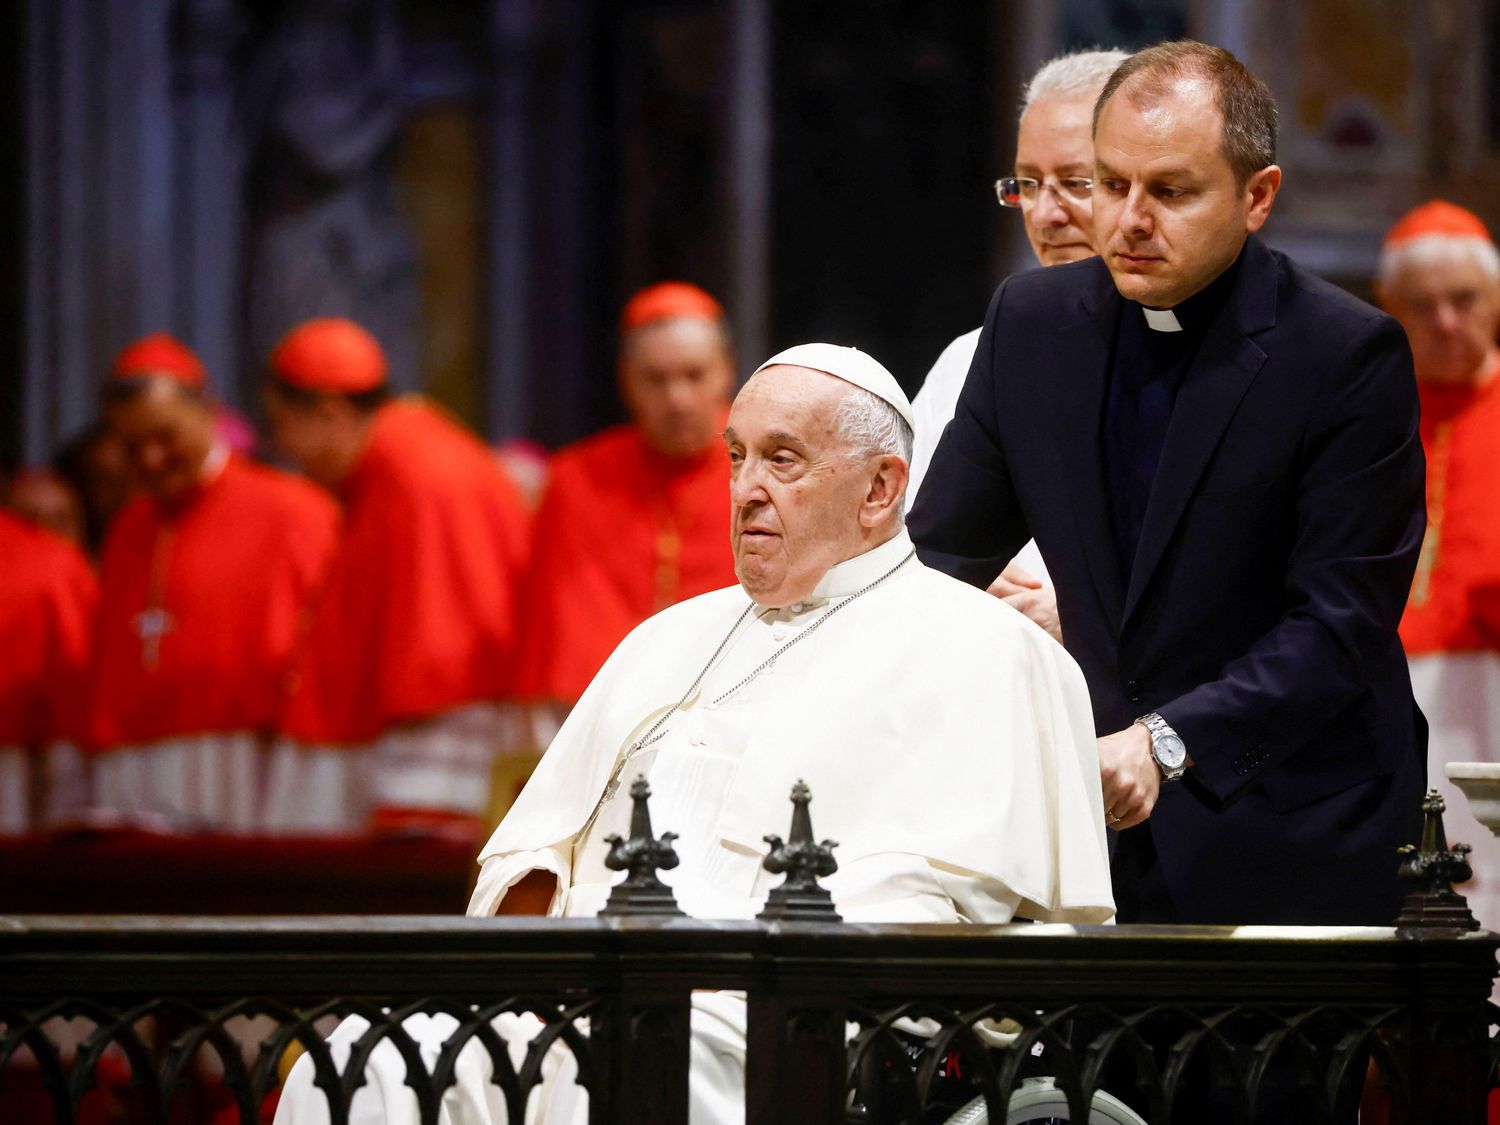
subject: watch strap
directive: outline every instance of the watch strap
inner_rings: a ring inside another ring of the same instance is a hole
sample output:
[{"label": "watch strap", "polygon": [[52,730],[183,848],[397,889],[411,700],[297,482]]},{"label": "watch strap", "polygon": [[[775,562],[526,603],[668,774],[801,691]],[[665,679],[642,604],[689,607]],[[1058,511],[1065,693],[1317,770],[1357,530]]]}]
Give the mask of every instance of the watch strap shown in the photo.
[{"label": "watch strap", "polygon": [[1164,781],[1180,779],[1186,772],[1185,763],[1174,768],[1168,768],[1157,754],[1158,740],[1167,735],[1175,736],[1181,743],[1181,737],[1159,713],[1151,712],[1136,719],[1135,722],[1145,726],[1150,734],[1152,742],[1152,756]]}]

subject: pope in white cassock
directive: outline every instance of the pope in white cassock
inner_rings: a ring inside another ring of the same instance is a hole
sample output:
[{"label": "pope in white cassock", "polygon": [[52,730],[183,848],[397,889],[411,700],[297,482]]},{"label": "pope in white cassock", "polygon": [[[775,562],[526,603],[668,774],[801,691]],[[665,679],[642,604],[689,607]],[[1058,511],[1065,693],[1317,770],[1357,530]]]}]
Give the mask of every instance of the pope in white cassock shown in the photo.
[{"label": "pope in white cassock", "polygon": [[[1022,614],[985,593],[926,568],[915,556],[901,517],[912,441],[911,404],[887,369],[857,349],[810,343],[781,352],[755,371],[734,402],[724,436],[731,464],[732,539],[739,585],[677,604],[643,623],[622,642],[565,722],[521,796],[486,846],[469,914],[491,916],[518,881],[545,872],[555,881],[550,914],[593,917],[620,876],[604,867],[607,835],[628,835],[630,779],[649,777],[653,824],[678,833],[679,867],[663,873],[684,912],[699,918],[751,919],[779,878],[763,870],[764,835],[786,822],[788,792],[800,777],[815,795],[818,830],[839,840],[837,873],[822,882],[850,922],[1106,922],[1113,910],[1096,743],[1084,676],[1066,651]],[[744,998],[719,992],[694,996],[690,1100],[694,1124],[743,1121]],[[388,1042],[374,1052],[350,1122],[417,1122],[416,1098],[402,1083],[404,1064]],[[506,1116],[484,1052],[471,1043],[443,1105],[445,1123],[501,1123]],[[583,1122],[587,1107],[566,1054],[555,1048],[554,1074],[532,1101],[528,1121]],[[279,1125],[328,1121],[305,1058],[290,1074],[276,1118]],[[430,1065],[454,1021],[444,1015],[407,1020]],[[340,1066],[365,1023],[351,1017],[331,1037]],[[524,1019],[501,1017],[518,1061],[529,1033]]]}]

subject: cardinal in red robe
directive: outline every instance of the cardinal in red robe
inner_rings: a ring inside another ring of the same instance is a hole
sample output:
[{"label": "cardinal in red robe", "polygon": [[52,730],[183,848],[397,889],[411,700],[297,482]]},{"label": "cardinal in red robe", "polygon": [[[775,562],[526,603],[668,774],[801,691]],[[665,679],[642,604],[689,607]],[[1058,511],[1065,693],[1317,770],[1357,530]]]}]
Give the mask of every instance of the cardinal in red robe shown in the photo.
[{"label": "cardinal in red robe", "polygon": [[1391,229],[1383,246],[1377,291],[1383,305],[1403,324],[1411,344],[1421,403],[1421,435],[1427,459],[1427,528],[1400,633],[1409,658],[1415,695],[1430,725],[1429,777],[1446,797],[1448,836],[1474,846],[1476,879],[1464,889],[1482,925],[1500,928],[1500,843],[1472,818],[1466,801],[1443,773],[1448,762],[1491,762],[1500,751],[1500,456],[1500,347],[1500,254],[1480,218],[1450,203],[1435,201],[1414,209]]},{"label": "cardinal in red robe", "polygon": [[664,282],[641,291],[625,306],[616,375],[632,420],[564,448],[555,456],[537,519],[523,633],[524,691],[532,699],[571,707],[629,630],[666,606],[736,582],[730,539],[729,464],[721,437],[734,384],[733,360],[722,308],[707,292],[683,282]]},{"label": "cardinal in red robe", "polygon": [[337,493],[346,514],[343,540],[311,628],[281,726],[285,737],[273,770],[273,823],[318,832],[370,825],[380,830],[428,826],[478,832],[495,757],[514,744],[518,579],[525,565],[530,520],[523,499],[493,452],[457,423],[423,400],[387,398],[385,353],[368,331],[346,319],[319,319],[293,329],[274,352],[266,399],[276,443],[315,479]]},{"label": "cardinal in red robe", "polygon": [[247,832],[259,827],[266,754],[292,656],[335,545],[339,519],[337,506],[315,485],[232,454],[216,435],[216,415],[204,392],[204,371],[196,356],[179,342],[162,333],[130,345],[118,357],[104,393],[105,419],[124,445],[142,492],[113,520],[101,562],[101,597],[91,675],[89,730],[95,804],[130,818],[173,829]]},{"label": "cardinal in red robe", "polygon": [[61,537],[0,510],[0,674],[0,834],[23,834],[79,811],[86,799],[77,747],[81,732],[76,702],[83,688],[97,593],[94,575],[81,550]]}]

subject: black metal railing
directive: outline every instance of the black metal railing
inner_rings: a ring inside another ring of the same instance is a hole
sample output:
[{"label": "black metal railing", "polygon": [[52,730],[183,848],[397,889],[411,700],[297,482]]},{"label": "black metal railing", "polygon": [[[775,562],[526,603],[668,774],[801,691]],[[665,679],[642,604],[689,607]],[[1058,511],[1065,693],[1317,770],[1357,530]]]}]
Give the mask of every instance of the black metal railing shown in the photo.
[{"label": "black metal railing", "polygon": [[[1140,1119],[1165,1123],[1199,1083],[1224,1108],[1215,1121],[1248,1121],[1276,1090],[1297,1097],[1297,1121],[1331,1121],[1368,1083],[1388,1105],[1390,1121],[1442,1125],[1481,1122],[1495,1066],[1489,999],[1499,937],[1474,928],[1443,881],[1453,870],[1425,861],[1400,926],[1362,929],[1008,925],[866,925],[774,920],[717,923],[660,915],[590,919],[353,917],[262,919],[0,917],[0,1075],[28,1052],[60,1122],[73,1122],[107,1051],[129,1059],[132,1111],[140,1121],[178,1123],[193,1069],[211,1055],[243,1123],[255,1122],[292,1045],[299,1043],[339,1125],[376,1049],[396,1059],[424,1122],[434,1122],[465,1050],[481,1052],[511,1122],[539,1095],[548,1057],[570,1056],[593,1123],[687,1123],[691,1010],[695,992],[744,993],[747,1018],[745,1093],[748,1122],[787,1125],[1006,1119],[1012,1107],[1044,1090],[1084,1121],[1099,1087],[1133,1104]],[[342,1062],[324,1041],[330,1023],[354,1015],[368,1025],[348,1035]],[[438,1016],[443,1047],[424,1058],[413,1016]],[[87,1020],[70,1052],[59,1046],[58,1020]],[[1424,844],[1409,863],[1454,852]],[[243,1020],[262,1019],[247,1049]]]},{"label": "black metal railing", "polygon": [[[535,1091],[548,1045],[573,1055],[596,1122],[686,1122],[689,1001],[694,990],[737,990],[748,995],[747,1108],[750,1122],[927,1121],[939,1086],[958,1087],[943,1065],[956,1058],[995,1122],[1028,1075],[1036,1047],[1080,1120],[1093,1086],[1125,1060],[1143,1117],[1159,1122],[1195,1059],[1217,1059],[1238,1089],[1231,1101],[1248,1107],[1270,1058],[1290,1059],[1307,1091],[1305,1121],[1327,1120],[1331,1092],[1363,1080],[1368,1059],[1388,1092],[1394,1121],[1479,1123],[1493,1067],[1487,1005],[1497,939],[1485,932],[1418,941],[1377,929],[1248,932],[1216,928],[842,925],[637,919],[580,920],[371,918],[195,920],[0,918],[0,1057],[29,1047],[63,1122],[73,1120],[100,1056],[114,1043],[128,1056],[140,1119],[165,1123],[200,1050],[216,1055],[243,1122],[253,1122],[293,1041],[309,1052],[338,1123],[362,1077],[362,1061],[381,1040],[396,1044],[425,1121],[433,1121],[462,1046],[474,1039],[487,1054],[513,1121]],[[428,1067],[402,1021],[415,1013],[446,1013],[455,1024],[435,1065]],[[354,1015],[371,1024],[340,1074],[318,1029],[320,1019]],[[49,1019],[86,1018],[95,1026],[68,1062],[48,1038]],[[518,1067],[494,1023],[502,1013],[526,1013],[532,1048]],[[248,1063],[227,1023],[250,1014],[274,1022]],[[850,1094],[875,1061],[882,1088]],[[993,1045],[973,1029],[985,1020],[1010,1032]]]}]

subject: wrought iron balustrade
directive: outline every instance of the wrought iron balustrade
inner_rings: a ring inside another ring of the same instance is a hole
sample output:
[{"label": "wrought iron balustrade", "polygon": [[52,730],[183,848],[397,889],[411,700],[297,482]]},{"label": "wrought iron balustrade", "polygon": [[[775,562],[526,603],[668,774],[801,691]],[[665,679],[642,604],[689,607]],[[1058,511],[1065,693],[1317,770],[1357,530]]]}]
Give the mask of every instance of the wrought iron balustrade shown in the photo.
[{"label": "wrought iron balustrade", "polygon": [[[1041,1060],[1078,1109],[1118,1058],[1139,1078],[1142,1115],[1159,1122],[1192,1057],[1220,1057],[1244,1104],[1262,1079],[1256,1060],[1287,1057],[1307,1084],[1307,1122],[1326,1118],[1329,1089],[1362,1080],[1368,1059],[1390,1092],[1392,1120],[1449,1124],[1480,1121],[1494,1068],[1488,1002],[1497,938],[1481,931],[1400,937],[1395,929],[841,925],[618,917],[593,920],[401,918],[197,919],[0,917],[0,1063],[24,1046],[34,1055],[62,1121],[71,1121],[105,1047],[117,1042],[129,1059],[140,1120],[165,1122],[200,1051],[215,1053],[244,1122],[255,1121],[285,1048],[295,1039],[311,1054],[338,1123],[359,1080],[359,1060],[382,1038],[398,1046],[424,1119],[432,1122],[463,1042],[478,1040],[514,1119],[539,1082],[544,1046],[574,1054],[593,1122],[686,1123],[690,996],[696,990],[742,990],[748,999],[747,1112],[751,1124],[943,1120],[936,1103],[954,1059],[996,1123],[1043,1045]],[[328,1016],[364,1015],[372,1027],[341,1077],[315,1025]],[[444,1013],[454,1021],[445,1050],[425,1062],[401,1022],[413,1013]],[[49,1019],[81,1016],[96,1026],[68,1060],[49,1037]],[[274,1025],[249,1061],[226,1022],[259,1013]],[[522,1013],[536,1049],[513,1056],[493,1026],[501,1013]]]}]

